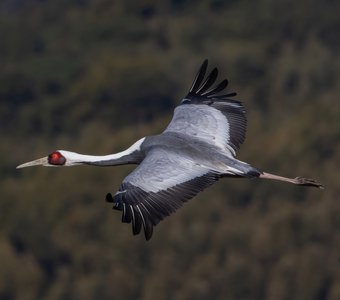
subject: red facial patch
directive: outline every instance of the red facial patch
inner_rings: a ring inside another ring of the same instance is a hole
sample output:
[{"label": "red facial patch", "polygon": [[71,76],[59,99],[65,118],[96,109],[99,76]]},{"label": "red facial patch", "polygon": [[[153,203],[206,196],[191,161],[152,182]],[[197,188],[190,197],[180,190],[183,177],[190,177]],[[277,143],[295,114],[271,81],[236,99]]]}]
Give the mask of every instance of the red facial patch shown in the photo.
[{"label": "red facial patch", "polygon": [[56,151],[55,151],[48,156],[48,160],[49,164],[54,165],[60,165],[60,166],[65,164],[66,163],[66,159],[65,158],[60,152]]}]

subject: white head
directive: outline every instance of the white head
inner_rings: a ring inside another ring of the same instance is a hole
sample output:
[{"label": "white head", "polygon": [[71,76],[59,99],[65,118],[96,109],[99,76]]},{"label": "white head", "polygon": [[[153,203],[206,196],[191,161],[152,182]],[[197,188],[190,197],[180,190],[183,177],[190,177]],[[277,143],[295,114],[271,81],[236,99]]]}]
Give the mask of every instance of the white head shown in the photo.
[{"label": "white head", "polygon": [[36,160],[19,165],[17,168],[21,168],[39,165],[46,166],[67,166],[84,165],[111,166],[131,163],[131,156],[133,159],[133,154],[139,151],[143,142],[145,139],[144,137],[136,142],[130,147],[123,151],[118,153],[99,156],[91,155],[86,155],[64,150],[58,150],[53,152],[46,157],[41,158]]},{"label": "white head", "polygon": [[21,168],[40,165],[51,167],[62,166],[66,166],[79,165],[81,162],[78,157],[78,154],[76,153],[63,150],[59,150],[53,152],[47,156],[42,158],[19,165],[16,169]]}]

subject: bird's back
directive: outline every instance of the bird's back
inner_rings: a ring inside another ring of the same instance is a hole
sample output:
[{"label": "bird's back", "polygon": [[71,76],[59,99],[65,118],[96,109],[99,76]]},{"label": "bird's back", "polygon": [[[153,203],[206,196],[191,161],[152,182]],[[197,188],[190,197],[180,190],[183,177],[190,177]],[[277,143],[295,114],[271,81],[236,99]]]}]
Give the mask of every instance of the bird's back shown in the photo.
[{"label": "bird's back", "polygon": [[203,166],[221,174],[229,173],[232,168],[234,172],[245,174],[249,172],[254,172],[254,169],[247,164],[238,160],[230,155],[229,151],[223,148],[217,146],[197,137],[195,137],[177,132],[166,131],[159,135],[146,137],[141,147],[141,150],[146,157],[152,150],[153,153],[160,150],[164,153],[168,153],[177,157],[178,160],[184,159],[192,161],[194,164]]}]

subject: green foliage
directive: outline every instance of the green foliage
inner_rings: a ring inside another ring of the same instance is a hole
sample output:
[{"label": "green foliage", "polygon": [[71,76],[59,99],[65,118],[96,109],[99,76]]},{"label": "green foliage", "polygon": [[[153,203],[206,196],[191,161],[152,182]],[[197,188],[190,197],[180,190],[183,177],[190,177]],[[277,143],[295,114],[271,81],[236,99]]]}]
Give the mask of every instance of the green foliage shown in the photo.
[{"label": "green foliage", "polygon": [[[0,191],[0,299],[217,299],[334,300],[340,298],[340,215],[338,169],[340,162],[340,107],[338,103],[340,70],[339,5],[336,1],[219,1],[114,1],[104,0],[22,1],[2,0],[0,4]],[[131,235],[131,227],[120,223],[120,215],[104,202],[106,192],[117,190],[122,179],[133,167],[101,168],[88,167],[70,168],[38,168],[15,170],[15,166],[25,161],[44,156],[56,149],[68,149],[83,153],[103,154],[116,152],[127,147],[140,137],[160,132],[170,120],[173,108],[187,92],[196,71],[205,57],[230,79],[230,91],[237,91],[248,110],[248,128],[247,139],[238,156],[261,169],[281,174],[306,176],[319,179],[327,188],[323,191],[268,182],[225,179],[191,201],[175,214],[158,225],[150,243]]]}]

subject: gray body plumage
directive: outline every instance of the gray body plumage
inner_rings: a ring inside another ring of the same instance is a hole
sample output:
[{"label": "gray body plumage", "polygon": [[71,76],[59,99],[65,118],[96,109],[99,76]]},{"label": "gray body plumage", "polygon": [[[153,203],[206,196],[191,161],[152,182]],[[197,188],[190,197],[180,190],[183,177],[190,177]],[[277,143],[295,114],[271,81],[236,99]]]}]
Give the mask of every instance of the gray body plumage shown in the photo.
[{"label": "gray body plumage", "polygon": [[230,176],[245,177],[258,177],[261,173],[250,165],[235,159],[236,151],[245,139],[246,123],[245,110],[241,102],[229,99],[236,94],[218,95],[229,83],[225,80],[215,87],[211,87],[217,76],[217,69],[214,69],[204,81],[207,64],[205,60],[188,94],[175,110],[173,119],[162,134],[146,137],[137,149],[120,159],[140,165],[123,180],[120,190],[115,195],[107,194],[107,200],[114,203],[114,208],[123,211],[122,222],[132,223],[133,233],[138,234],[143,226],[146,239],[151,239],[153,228],[160,220],[172,213],[187,201],[222,177]]},{"label": "gray body plumage", "polygon": [[[181,133],[166,130],[163,134],[146,137],[144,141],[141,145],[140,153],[137,153],[143,157],[143,162],[146,157],[152,157],[162,165],[161,173],[165,174],[165,180],[167,176],[164,168],[166,165],[169,169],[176,168],[176,165],[186,162],[194,167],[199,167],[204,168],[222,175],[237,175],[250,176],[256,170],[248,164],[240,161],[230,155],[229,150],[221,148],[213,144],[209,144],[206,140]],[[164,164],[170,157],[174,157],[173,163]],[[130,180],[135,176],[135,170],[126,178]],[[154,167],[154,163],[148,162],[147,167],[151,169]],[[160,172],[153,171],[152,173],[160,173]]]},{"label": "gray body plumage", "polygon": [[36,165],[51,166],[70,166],[83,165],[110,166],[126,164],[135,164],[139,165],[123,181],[119,191],[113,195],[109,193],[106,197],[107,201],[114,203],[113,208],[122,211],[122,222],[132,223],[133,234],[139,234],[143,227],[146,240],[151,238],[154,226],[163,219],[182,206],[182,204],[218,180],[223,177],[244,177],[277,180],[303,186],[311,186],[323,189],[323,185],[313,179],[301,177],[290,178],[260,171],[246,163],[236,159],[236,152],[244,141],[246,130],[246,120],[245,109],[241,102],[231,99],[236,93],[221,94],[228,84],[227,79],[214,86],[218,72],[215,67],[206,78],[207,59],[202,65],[188,93],[174,112],[172,120],[163,133],[153,136],[145,137],[137,141],[129,148],[118,153],[100,156],[81,154],[65,150],[58,150],[45,157],[19,165],[17,169]]}]

